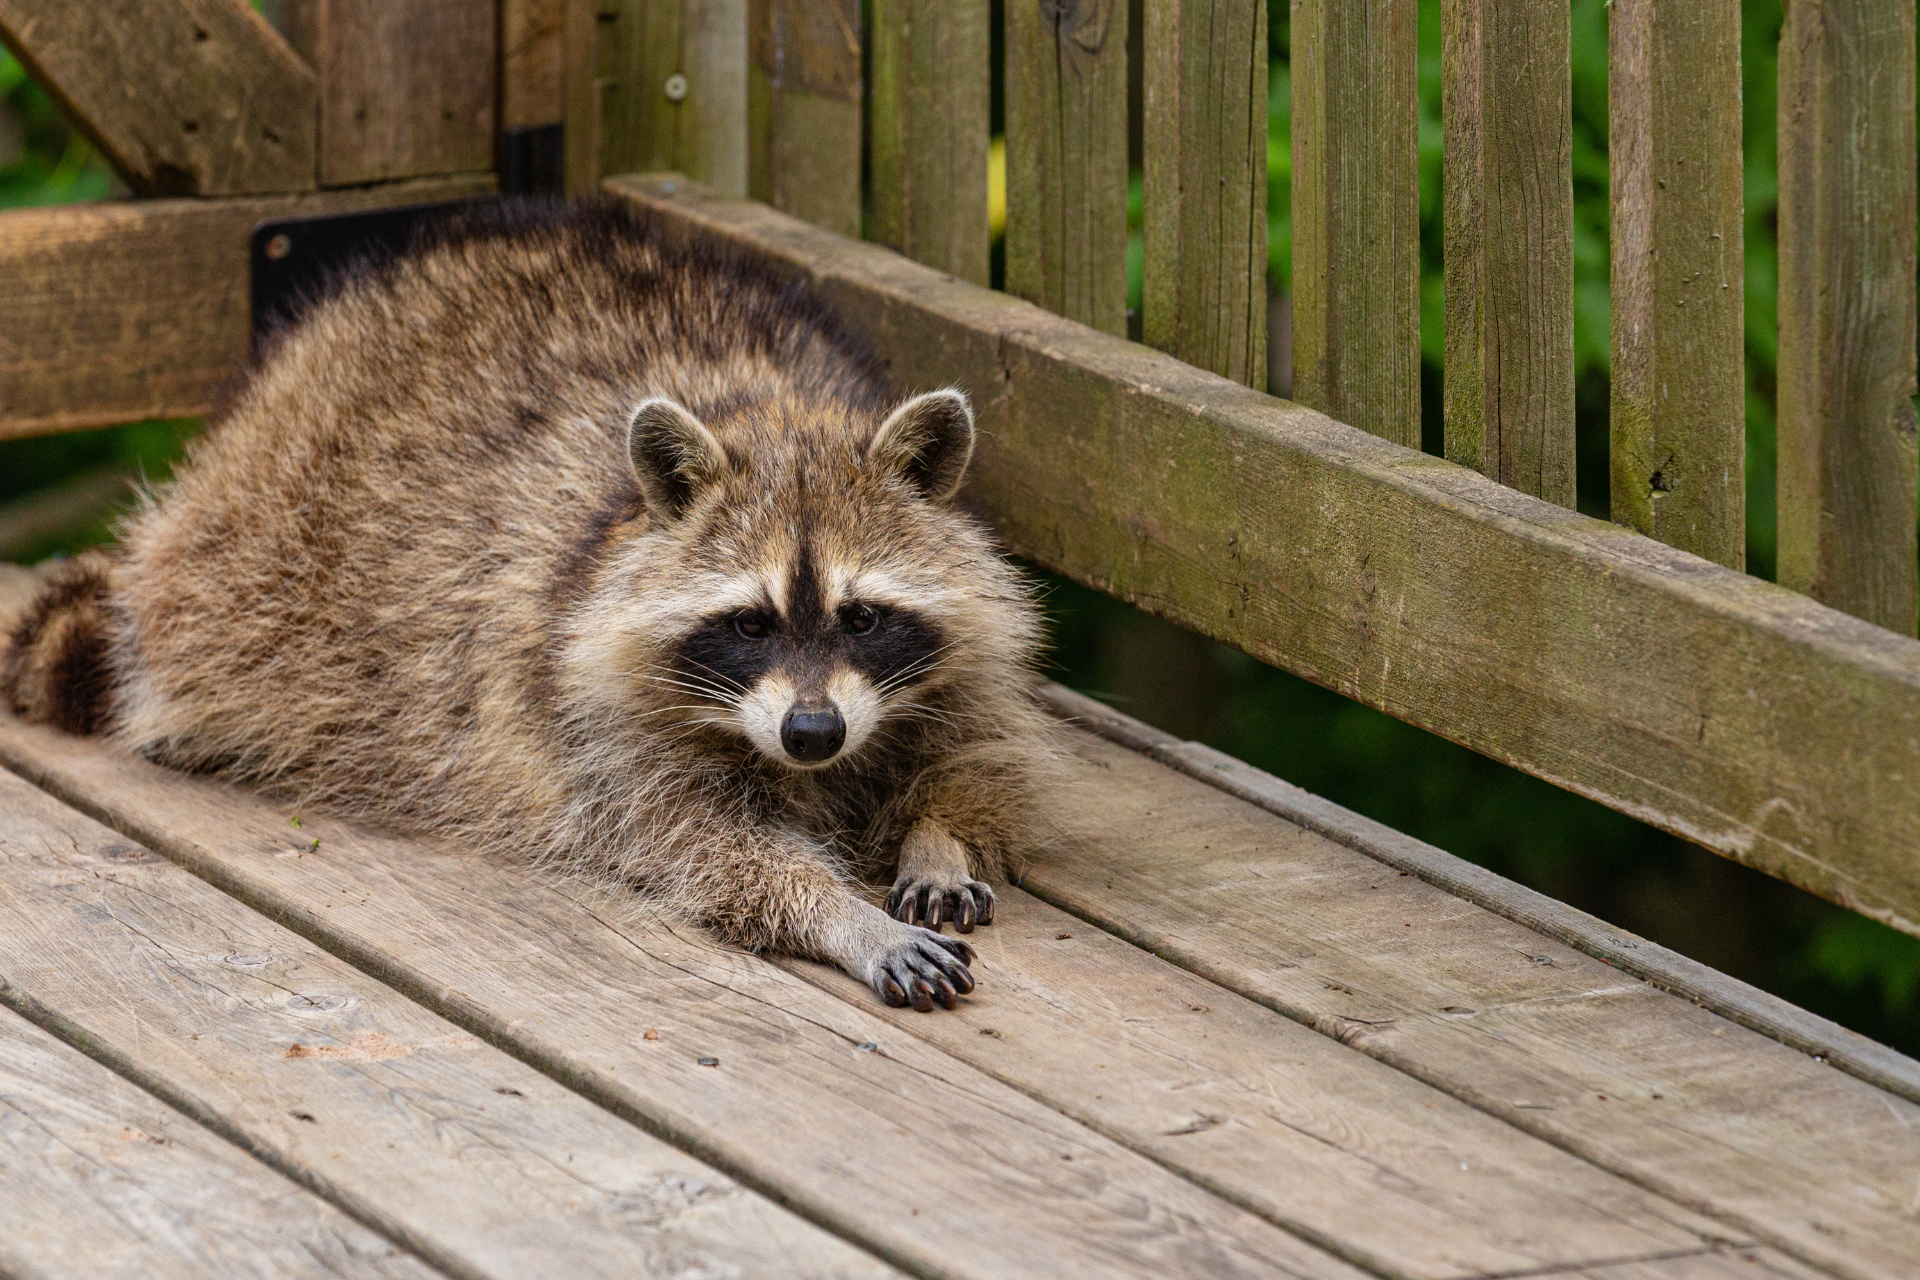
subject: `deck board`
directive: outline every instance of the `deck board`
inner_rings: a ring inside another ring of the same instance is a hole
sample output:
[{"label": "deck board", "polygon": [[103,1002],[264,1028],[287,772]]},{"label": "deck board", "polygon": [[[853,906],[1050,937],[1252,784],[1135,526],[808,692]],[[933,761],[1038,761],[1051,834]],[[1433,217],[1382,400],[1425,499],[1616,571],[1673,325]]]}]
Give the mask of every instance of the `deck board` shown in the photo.
[{"label": "deck board", "polygon": [[1023,884],[1049,902],[1366,1053],[1584,1159],[1699,1210],[1837,1276],[1906,1278],[1920,1254],[1920,1107],[1395,869],[1109,742],[1083,736],[1075,749],[1100,804],[1078,806],[1078,836],[1034,859]]},{"label": "deck board", "polygon": [[279,1169],[456,1274],[471,1276],[713,1275],[883,1277],[898,1273],[512,1059],[182,870],[9,775],[0,772],[0,999],[29,1012]]},{"label": "deck board", "polygon": [[659,924],[592,911],[525,870],[308,816],[298,832],[268,803],[234,789],[118,757],[89,742],[0,719],[0,757],[10,767],[490,1041],[915,1274],[960,1277],[1319,1277],[1355,1280],[1364,1273],[882,1021],[869,1003],[849,1004],[768,963]]},{"label": "deck board", "polygon": [[[1301,1025],[1239,997],[1010,887],[1001,893],[993,926],[973,933],[982,985],[958,1013],[940,1018],[889,1008],[881,1017],[1376,1274],[1428,1278],[1570,1270],[1627,1259],[1658,1260],[1691,1276],[1765,1276],[1786,1261],[1769,1252],[1730,1245],[1725,1227],[1598,1169]],[[853,1002],[862,998],[860,985],[827,966],[795,961],[788,967]]]},{"label": "deck board", "polygon": [[199,1280],[203,1277],[326,1277],[371,1280],[428,1280],[438,1272],[11,1011],[0,1010],[0,1274],[11,1276],[138,1277],[142,1280]]}]

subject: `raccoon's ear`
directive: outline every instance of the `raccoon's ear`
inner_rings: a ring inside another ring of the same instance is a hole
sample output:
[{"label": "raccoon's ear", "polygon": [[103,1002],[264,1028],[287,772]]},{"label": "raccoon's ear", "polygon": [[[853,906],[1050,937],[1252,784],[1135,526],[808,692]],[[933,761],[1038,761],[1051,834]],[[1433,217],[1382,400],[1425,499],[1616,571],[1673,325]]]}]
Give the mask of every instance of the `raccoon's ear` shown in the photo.
[{"label": "raccoon's ear", "polygon": [[644,400],[634,410],[629,421],[628,446],[632,466],[649,509],[670,518],[679,516],[703,488],[722,475],[728,466],[724,451],[710,431],[686,409],[671,399],[661,397]]},{"label": "raccoon's ear", "polygon": [[881,426],[867,449],[868,460],[899,473],[930,500],[942,501],[952,496],[958,489],[972,455],[975,435],[973,417],[966,396],[955,390],[947,389],[919,395],[897,408]]}]

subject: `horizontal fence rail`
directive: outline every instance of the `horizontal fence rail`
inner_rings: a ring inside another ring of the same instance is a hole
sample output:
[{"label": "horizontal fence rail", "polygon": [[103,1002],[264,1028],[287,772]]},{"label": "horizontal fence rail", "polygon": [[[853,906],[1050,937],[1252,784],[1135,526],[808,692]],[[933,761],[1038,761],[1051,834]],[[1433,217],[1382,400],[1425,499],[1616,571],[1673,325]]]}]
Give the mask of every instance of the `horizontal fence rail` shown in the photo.
[{"label": "horizontal fence rail", "polygon": [[[621,170],[666,168],[839,234],[890,244],[912,263],[749,206],[620,179],[614,186],[696,233],[754,244],[827,285],[872,331],[907,382],[970,387],[989,431],[975,492],[1013,547],[1047,565],[1419,725],[1911,931],[1920,928],[1917,657],[1917,559],[1915,54],[1912,0],[1827,0],[1789,5],[1780,61],[1779,570],[1785,591],[1742,576],[1746,528],[1740,8],[1733,0],[1616,0],[1610,5],[1611,525],[1575,516],[1570,30],[1566,0],[1442,0],[1445,455],[1486,478],[1407,450],[1422,439],[1416,0],[1294,0],[1291,10],[1293,310],[1294,407],[1258,394],[1268,381],[1268,16],[1263,0],[1005,0],[1005,285],[1047,312],[990,292],[990,0],[288,0],[277,32],[240,0],[173,0],[78,24],[64,0],[0,0],[0,35],[140,193],[194,198],[0,214],[0,437],[202,412],[245,358],[245,236],[259,219],[544,186],[588,195]],[[1140,178],[1140,315],[1127,315],[1129,165]]]}]

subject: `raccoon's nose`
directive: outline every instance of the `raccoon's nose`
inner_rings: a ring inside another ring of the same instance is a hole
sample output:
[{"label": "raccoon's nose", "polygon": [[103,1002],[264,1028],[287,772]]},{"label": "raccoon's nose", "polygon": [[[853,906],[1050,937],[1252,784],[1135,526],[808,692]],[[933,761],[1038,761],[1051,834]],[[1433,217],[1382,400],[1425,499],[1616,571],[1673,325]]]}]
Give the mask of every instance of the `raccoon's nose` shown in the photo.
[{"label": "raccoon's nose", "polygon": [[795,709],[789,712],[782,725],[781,738],[784,748],[793,759],[811,762],[825,761],[835,755],[843,744],[846,736],[846,725],[836,708],[829,707],[824,709]]}]

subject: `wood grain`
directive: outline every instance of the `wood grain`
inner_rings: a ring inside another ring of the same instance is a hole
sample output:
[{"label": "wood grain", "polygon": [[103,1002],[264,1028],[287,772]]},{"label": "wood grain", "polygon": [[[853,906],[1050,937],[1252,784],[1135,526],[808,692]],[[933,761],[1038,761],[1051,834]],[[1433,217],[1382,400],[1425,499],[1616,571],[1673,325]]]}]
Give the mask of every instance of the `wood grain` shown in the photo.
[{"label": "wood grain", "polygon": [[[896,1272],[600,1109],[183,871],[9,775],[0,775],[0,943],[4,1000],[285,1174],[454,1274],[474,1276],[748,1274],[890,1277]],[[304,858],[302,833],[289,827],[286,845]]]},{"label": "wood grain", "polygon": [[138,1277],[142,1280],[197,1280],[201,1277],[355,1277],[424,1280],[440,1274],[100,1065],[10,1012],[0,1011],[0,1270],[10,1276]]},{"label": "wood grain", "polygon": [[1913,635],[1920,606],[1920,570],[1916,566],[1916,493],[1920,491],[1920,450],[1916,450],[1916,235],[1915,18],[1913,6],[1872,0],[1825,0],[1788,5],[1779,61],[1778,577],[1782,583],[1892,630]]},{"label": "wood grain", "polygon": [[320,89],[321,182],[330,187],[485,170],[493,164],[498,65],[495,7],[466,0],[319,0],[315,33]]},{"label": "wood grain", "polygon": [[861,16],[858,0],[752,0],[749,18],[751,61],[748,70],[749,155],[747,194],[797,217],[841,234],[858,236],[861,222],[862,78]]},{"label": "wood grain", "polygon": [[1920,1062],[1788,1002],[1293,785],[1198,742],[1182,741],[1059,685],[1042,686],[1041,696],[1060,718],[1278,816],[1570,947],[1915,1103],[1920,1103]]},{"label": "wood grain", "polygon": [[1570,20],[1566,0],[1445,0],[1442,4],[1445,288],[1445,456],[1515,488],[1566,508],[1575,505]]},{"label": "wood grain", "polygon": [[1292,14],[1293,282],[1293,399],[1411,449],[1421,447],[1417,6],[1414,0],[1302,0]]},{"label": "wood grain", "polygon": [[1059,314],[1121,337],[1126,335],[1128,12],[1127,0],[1062,0],[1046,3],[1016,3],[1007,7],[1006,176],[1006,290]]},{"label": "wood grain", "polygon": [[563,93],[563,57],[566,0],[500,0],[500,126],[502,130],[539,127],[562,122],[564,114]]},{"label": "wood grain", "polygon": [[591,154],[579,143],[577,192],[591,191],[599,175],[663,168],[677,169],[736,195],[746,195],[748,172],[748,0],[588,0],[571,19],[569,64],[576,88],[569,90],[569,136],[579,130],[578,118],[596,141]]},{"label": "wood grain", "polygon": [[1094,801],[1075,806],[1080,841],[1062,842],[1033,860],[1022,885],[1049,902],[1639,1185],[1677,1200],[1822,1271],[1858,1278],[1904,1276],[1920,1245],[1920,1221],[1910,1213],[1920,1161],[1920,1107],[1380,863],[1108,743],[1076,745]]},{"label": "wood grain", "polygon": [[1144,37],[1144,201],[1143,340],[1191,364],[1259,389],[1266,386],[1266,331],[1268,72],[1267,4],[1260,0],[1162,0],[1147,7]]},{"label": "wood grain", "polygon": [[868,237],[927,265],[983,286],[988,282],[990,234],[987,197],[989,106],[989,5],[987,0],[873,0],[871,11],[870,172]]},{"label": "wood grain", "polygon": [[247,251],[250,232],[263,220],[462,198],[492,191],[492,175],[479,174],[288,198],[217,201],[159,200],[0,212],[0,278],[7,281],[7,306],[0,310],[0,438],[88,428],[148,418],[190,416],[208,412],[221,388],[245,366],[250,340]]},{"label": "wood grain", "polygon": [[[1377,1275],[1413,1278],[1574,1270],[1596,1260],[1687,1254],[1694,1275],[1762,1278],[1770,1273],[1743,1258],[1724,1227],[1617,1179],[1267,1009],[1246,1001],[1010,887],[998,896],[994,925],[973,933],[983,984],[955,1017],[925,1018],[906,1010],[881,1010],[887,1021]],[[785,966],[850,1001],[860,1000],[860,986],[826,966],[791,960]]]},{"label": "wood grain", "polygon": [[[283,813],[246,794],[106,753],[96,744],[0,720],[0,760],[461,1026],[911,1274],[959,1277],[1280,1276],[1359,1280],[1363,1273],[979,1072],[896,1031],[867,1004],[850,1005],[763,961],[637,914],[630,899],[575,898],[529,872],[306,815],[295,832]],[[320,856],[295,856],[317,836]]]},{"label": "wood grain", "polygon": [[1616,0],[1610,11],[1609,143],[1612,271],[1611,518],[1638,532],[1737,570],[1745,567],[1745,366],[1740,7],[1736,0]]},{"label": "wood grain", "polygon": [[244,0],[124,0],[104,5],[58,0],[0,0],[0,39],[141,195],[208,196],[294,192],[314,189],[317,171],[316,82],[314,73]]},{"label": "wood grain", "polygon": [[959,385],[973,396],[983,435],[970,493],[1017,553],[1352,697],[1906,930],[1920,933],[1920,793],[1903,782],[1920,774],[1920,645],[1698,558],[1501,487],[1466,469],[1400,447],[992,292],[977,289],[750,204],[715,200],[689,185],[637,179],[609,184],[684,231],[751,248],[817,285],[864,330],[906,385]]}]

